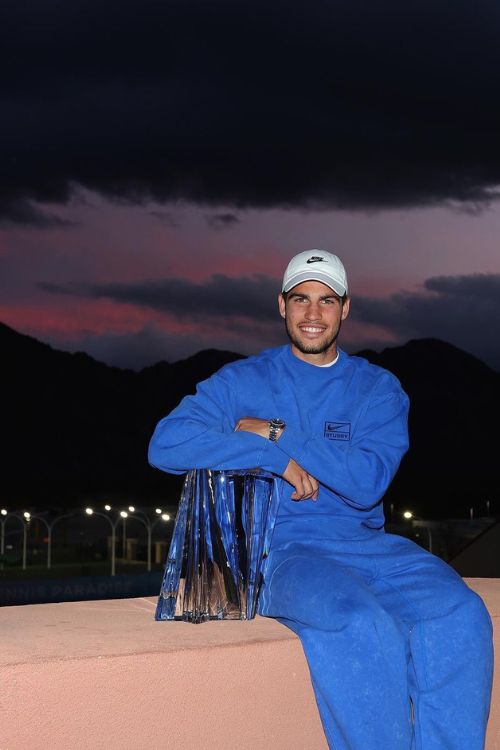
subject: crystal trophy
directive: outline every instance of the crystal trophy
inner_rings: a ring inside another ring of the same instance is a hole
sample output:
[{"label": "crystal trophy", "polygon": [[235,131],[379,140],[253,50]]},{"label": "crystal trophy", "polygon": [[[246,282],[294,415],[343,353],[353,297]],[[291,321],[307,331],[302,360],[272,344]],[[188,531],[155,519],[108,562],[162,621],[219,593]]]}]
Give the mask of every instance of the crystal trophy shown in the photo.
[{"label": "crystal trophy", "polygon": [[222,471],[199,469],[188,472],[184,483],[155,616],[155,620],[181,620],[193,623],[222,619],[252,619],[255,615],[263,562],[266,557],[278,504],[278,483],[272,475],[260,470],[247,471]]}]

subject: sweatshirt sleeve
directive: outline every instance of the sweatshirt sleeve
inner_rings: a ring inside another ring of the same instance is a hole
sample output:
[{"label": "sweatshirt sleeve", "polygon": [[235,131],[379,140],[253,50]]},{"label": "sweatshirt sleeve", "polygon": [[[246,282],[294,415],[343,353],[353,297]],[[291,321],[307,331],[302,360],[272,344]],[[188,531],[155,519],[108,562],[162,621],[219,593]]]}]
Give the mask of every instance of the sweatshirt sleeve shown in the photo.
[{"label": "sweatshirt sleeve", "polygon": [[321,483],[337,494],[350,506],[362,509],[369,509],[378,503],[392,480],[409,445],[407,424],[409,403],[407,396],[400,387],[398,381],[387,373],[374,388],[366,406],[353,428],[352,440],[348,443],[327,440],[323,437],[313,436],[291,426],[287,426],[277,444],[286,455],[292,458]]},{"label": "sweatshirt sleeve", "polygon": [[192,469],[210,468],[223,470],[260,468],[280,475],[284,471],[290,458],[273,443],[256,434],[234,430],[238,418],[234,413],[234,387],[222,370],[198,385],[195,396],[186,396],[171,413],[159,422],[150,441],[148,459],[153,466],[169,473],[180,474]]}]

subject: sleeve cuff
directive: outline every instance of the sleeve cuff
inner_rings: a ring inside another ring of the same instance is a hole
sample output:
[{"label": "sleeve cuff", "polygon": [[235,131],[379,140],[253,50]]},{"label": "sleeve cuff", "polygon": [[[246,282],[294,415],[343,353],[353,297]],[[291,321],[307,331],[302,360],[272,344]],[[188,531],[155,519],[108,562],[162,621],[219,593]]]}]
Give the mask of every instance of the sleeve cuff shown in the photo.
[{"label": "sleeve cuff", "polygon": [[288,456],[288,458],[292,458],[300,465],[302,465],[307,443],[310,438],[310,436],[299,430],[286,427],[276,444],[280,450]]},{"label": "sleeve cuff", "polygon": [[280,449],[279,442],[280,444],[282,437],[280,440],[276,442],[266,440],[266,444],[262,453],[260,465],[262,468],[273,473],[281,476],[287,467],[290,457]]}]

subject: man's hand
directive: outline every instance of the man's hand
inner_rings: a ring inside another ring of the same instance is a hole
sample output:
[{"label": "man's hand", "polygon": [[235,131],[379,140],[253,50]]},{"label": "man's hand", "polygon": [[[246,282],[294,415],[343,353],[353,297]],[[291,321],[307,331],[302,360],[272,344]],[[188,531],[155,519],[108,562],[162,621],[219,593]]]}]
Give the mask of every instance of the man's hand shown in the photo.
[{"label": "man's hand", "polygon": [[[316,500],[318,495],[319,485],[317,480],[306,472],[299,464],[291,458],[282,476],[290,484],[294,487],[294,491],[290,497],[294,500],[304,500],[309,499]],[[234,431],[243,431],[255,433],[267,439],[269,438],[269,421],[263,419],[251,417],[244,417],[238,421]]]},{"label": "man's hand", "polygon": [[282,476],[288,482],[294,487],[294,491],[290,497],[294,500],[302,500],[311,499],[315,501],[318,497],[319,485],[318,481],[310,475],[296,462],[291,458]]},{"label": "man's hand", "polygon": [[245,417],[239,420],[235,428],[235,431],[244,431],[257,434],[267,439],[269,438],[269,420],[259,419],[261,418]]}]

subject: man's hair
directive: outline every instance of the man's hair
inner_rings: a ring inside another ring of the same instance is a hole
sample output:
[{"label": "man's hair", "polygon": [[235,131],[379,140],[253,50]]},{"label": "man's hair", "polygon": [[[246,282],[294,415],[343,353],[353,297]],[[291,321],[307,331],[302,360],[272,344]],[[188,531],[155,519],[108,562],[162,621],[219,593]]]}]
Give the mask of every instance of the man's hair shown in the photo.
[{"label": "man's hair", "polygon": [[[287,292],[281,292],[281,294],[286,304],[286,302],[289,294],[293,292],[293,288]],[[345,293],[340,299],[342,303],[343,304],[344,304],[349,294]],[[338,297],[340,295],[338,295],[332,290],[333,294],[334,294]]]}]

